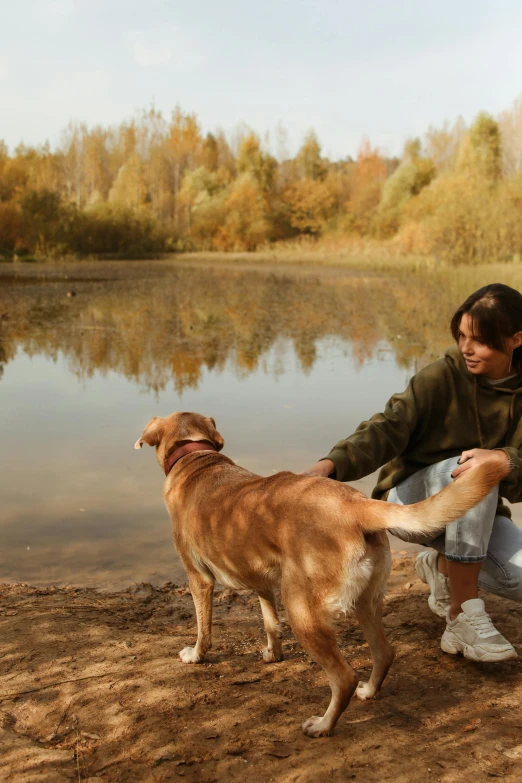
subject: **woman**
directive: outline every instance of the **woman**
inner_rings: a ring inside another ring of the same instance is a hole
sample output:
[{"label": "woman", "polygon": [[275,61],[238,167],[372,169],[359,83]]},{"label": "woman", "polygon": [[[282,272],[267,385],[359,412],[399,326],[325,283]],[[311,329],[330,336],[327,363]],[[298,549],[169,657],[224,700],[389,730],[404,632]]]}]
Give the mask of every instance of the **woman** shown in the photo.
[{"label": "woman", "polygon": [[[511,521],[509,509],[502,504],[502,497],[513,503],[522,500],[522,294],[504,284],[491,284],[476,291],[458,308],[451,321],[451,331],[456,343],[443,357],[414,375],[405,392],[392,396],[382,413],[361,424],[352,436],[339,442],[326,457],[304,473],[330,477],[342,481],[354,481],[383,466],[372,497],[406,505],[433,495],[464,472],[488,461],[507,461],[510,470],[500,487],[458,521],[451,523],[434,541],[416,541],[434,548],[417,556],[416,571],[430,589],[428,604],[433,612],[447,621],[440,645],[446,653],[461,653],[476,661],[502,661],[518,656],[514,648],[495,628],[478,593],[478,588],[522,602],[522,531]],[[402,530],[395,533],[406,541]]]}]

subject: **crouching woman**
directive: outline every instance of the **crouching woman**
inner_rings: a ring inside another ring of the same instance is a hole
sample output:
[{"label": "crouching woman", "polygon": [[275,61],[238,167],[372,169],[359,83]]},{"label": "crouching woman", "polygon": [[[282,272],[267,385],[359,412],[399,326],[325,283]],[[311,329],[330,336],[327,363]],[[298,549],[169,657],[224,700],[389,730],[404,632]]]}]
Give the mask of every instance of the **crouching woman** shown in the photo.
[{"label": "crouching woman", "polygon": [[477,589],[522,602],[522,530],[514,524],[502,498],[513,504],[522,500],[522,294],[503,284],[491,284],[476,291],[455,311],[450,328],[456,344],[440,359],[414,375],[405,391],[392,397],[382,412],[360,425],[352,436],[338,442],[329,454],[304,473],[331,477],[343,482],[358,480],[382,466],[372,497],[409,505],[431,496],[465,472],[487,461],[505,461],[511,470],[501,484],[475,508],[450,525],[434,540],[408,538],[403,531],[392,531],[404,540],[413,540],[430,548],[416,557],[416,572],[430,588],[429,608],[447,623],[440,643],[444,652],[463,655],[475,661],[503,661],[517,656],[514,646],[495,629]]}]

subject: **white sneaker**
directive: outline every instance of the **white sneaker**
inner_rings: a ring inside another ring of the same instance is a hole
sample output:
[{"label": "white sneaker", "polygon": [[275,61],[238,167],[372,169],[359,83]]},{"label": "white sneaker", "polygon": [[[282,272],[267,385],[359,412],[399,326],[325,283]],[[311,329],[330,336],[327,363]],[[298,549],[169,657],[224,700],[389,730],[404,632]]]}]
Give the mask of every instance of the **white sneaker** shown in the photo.
[{"label": "white sneaker", "polygon": [[446,629],[441,640],[441,647],[443,651],[452,654],[462,653],[466,658],[479,662],[495,662],[508,660],[518,657],[514,647],[497,631],[485,609],[483,599],[477,598],[468,600],[462,603],[462,611],[455,620],[451,620],[448,612]]},{"label": "white sneaker", "polygon": [[420,553],[416,558],[415,569],[421,581],[428,585],[430,589],[430,595],[428,599],[428,604],[432,612],[441,618],[446,619],[447,614],[450,604],[450,595],[448,579],[438,571],[437,564],[438,553],[434,550]]}]

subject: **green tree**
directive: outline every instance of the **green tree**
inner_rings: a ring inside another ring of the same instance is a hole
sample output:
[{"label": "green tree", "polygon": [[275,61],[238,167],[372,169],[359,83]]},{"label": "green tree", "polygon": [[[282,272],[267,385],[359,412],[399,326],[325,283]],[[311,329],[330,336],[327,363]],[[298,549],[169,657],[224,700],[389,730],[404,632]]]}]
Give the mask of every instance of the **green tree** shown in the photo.
[{"label": "green tree", "polygon": [[400,228],[401,212],[409,200],[416,195],[434,179],[436,171],[432,159],[421,158],[421,147],[419,138],[406,142],[404,153],[404,160],[383,185],[381,199],[375,221],[377,233],[384,237],[393,234]]},{"label": "green tree", "polygon": [[203,166],[186,173],[182,185],[180,192],[180,204],[185,207],[186,229],[190,235],[192,230],[193,220],[193,215],[198,209],[205,208],[210,200],[220,189],[221,184],[218,173],[214,171],[209,171]]}]

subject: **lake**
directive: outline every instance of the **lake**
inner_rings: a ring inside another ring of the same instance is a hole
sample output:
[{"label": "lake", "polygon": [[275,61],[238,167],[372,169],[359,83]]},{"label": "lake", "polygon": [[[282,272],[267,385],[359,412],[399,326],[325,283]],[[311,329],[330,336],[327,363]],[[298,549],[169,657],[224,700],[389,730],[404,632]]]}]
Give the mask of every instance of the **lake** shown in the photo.
[{"label": "lake", "polygon": [[[441,354],[450,343],[449,316],[471,290],[455,283],[449,288],[442,275],[296,267],[264,267],[165,261],[145,262],[92,262],[44,265],[0,264],[0,409],[2,417],[2,484],[0,581],[116,588],[135,582],[184,582],[184,572],[172,545],[169,519],[162,500],[162,475],[152,450],[132,448],[149,418],[185,409],[214,417],[225,440],[224,453],[248,469],[265,476],[279,470],[300,471],[327,454],[336,441],[350,434],[362,420],[378,412],[393,393],[402,390],[416,370]],[[374,476],[354,484],[369,495]]]}]

